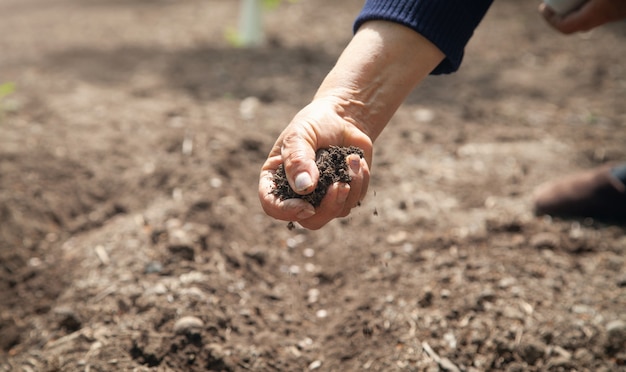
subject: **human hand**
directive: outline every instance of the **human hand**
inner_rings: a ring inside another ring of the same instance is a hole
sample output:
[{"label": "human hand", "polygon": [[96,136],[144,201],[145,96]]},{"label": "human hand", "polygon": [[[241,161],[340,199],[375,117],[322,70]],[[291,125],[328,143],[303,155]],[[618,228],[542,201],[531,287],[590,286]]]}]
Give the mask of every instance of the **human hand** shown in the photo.
[{"label": "human hand", "polygon": [[587,31],[604,24],[626,18],[626,1],[622,0],[589,0],[579,8],[571,12],[564,15],[560,15],[544,3],[540,4],[539,11],[550,25],[559,31],[565,34],[571,34],[576,32]]},{"label": "human hand", "polygon": [[[259,197],[264,211],[270,216],[280,220],[295,221],[306,228],[315,230],[320,228],[335,218],[347,216],[353,208],[359,204],[366,194],[370,176],[369,168],[372,158],[372,141],[346,113],[345,102],[336,97],[325,97],[316,99],[298,113],[278,138],[261,170],[259,185]],[[274,185],[273,176],[280,164],[284,164],[289,184],[296,193],[304,195],[313,191],[319,178],[319,174],[315,160],[317,150],[332,146],[356,146],[364,150],[364,159],[357,155],[351,155],[346,159],[352,180],[350,184],[336,183],[330,187],[320,206],[315,208],[307,202],[298,198],[282,200],[272,192]]]},{"label": "human hand", "polygon": [[[397,109],[412,89],[443,60],[444,54],[433,44],[418,33],[400,24],[384,21],[368,21],[361,26],[320,86],[312,103],[299,112],[278,138],[261,170],[259,186],[259,195],[263,209],[268,215],[280,220],[297,221],[305,228],[319,229],[334,218],[347,216],[366,194],[370,176],[369,169],[372,159],[372,144],[385,127]],[[343,147],[355,146],[363,150],[364,159],[357,155],[349,155],[347,159],[351,184],[340,183],[332,184],[318,209],[300,198],[282,200],[272,192],[274,185],[274,176],[280,164],[284,165],[289,184],[296,193],[306,195],[314,190],[319,179],[319,172],[315,161],[317,149],[330,148],[331,145]]]}]

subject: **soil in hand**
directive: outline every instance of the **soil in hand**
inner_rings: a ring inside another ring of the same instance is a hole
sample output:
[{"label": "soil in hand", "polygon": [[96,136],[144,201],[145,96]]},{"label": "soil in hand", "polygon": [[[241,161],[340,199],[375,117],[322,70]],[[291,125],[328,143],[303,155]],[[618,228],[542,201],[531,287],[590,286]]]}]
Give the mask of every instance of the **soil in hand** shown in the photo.
[{"label": "soil in hand", "polygon": [[336,182],[340,182],[351,183],[346,157],[352,154],[356,154],[363,158],[363,150],[354,146],[347,147],[331,146],[329,149],[318,149],[316,163],[318,167],[320,176],[316,188],[313,192],[306,195],[297,194],[290,186],[288,182],[283,164],[280,165],[274,176],[275,188],[272,192],[283,200],[294,198],[299,198],[303,199],[316,207],[320,205],[329,187]]}]

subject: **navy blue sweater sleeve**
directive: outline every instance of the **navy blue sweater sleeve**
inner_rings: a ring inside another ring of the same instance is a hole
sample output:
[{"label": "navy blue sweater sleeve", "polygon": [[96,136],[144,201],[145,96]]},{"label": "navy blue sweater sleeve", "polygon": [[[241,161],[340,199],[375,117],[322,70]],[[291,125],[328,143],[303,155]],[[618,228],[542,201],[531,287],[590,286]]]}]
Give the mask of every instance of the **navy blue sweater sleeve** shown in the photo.
[{"label": "navy blue sweater sleeve", "polygon": [[354,25],[355,33],[364,22],[371,20],[385,20],[395,22],[406,26],[421,34],[439,48],[446,56],[442,63],[433,70],[432,74],[450,73],[458,70],[462,60],[465,47],[476,28],[494,0],[367,0]]}]

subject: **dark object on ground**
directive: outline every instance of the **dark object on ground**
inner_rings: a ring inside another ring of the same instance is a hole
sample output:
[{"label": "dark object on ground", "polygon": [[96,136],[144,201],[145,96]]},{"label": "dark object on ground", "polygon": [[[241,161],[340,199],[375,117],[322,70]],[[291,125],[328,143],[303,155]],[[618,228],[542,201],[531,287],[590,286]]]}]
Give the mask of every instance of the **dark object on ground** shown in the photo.
[{"label": "dark object on ground", "polygon": [[315,190],[311,193],[306,195],[299,195],[289,185],[283,165],[281,163],[274,176],[274,181],[276,186],[272,193],[278,196],[283,200],[294,198],[299,198],[303,199],[316,207],[320,205],[327,191],[329,186],[336,182],[341,182],[350,183],[351,179],[348,169],[348,165],[345,158],[351,154],[357,154],[363,158],[363,151],[359,148],[354,146],[346,147],[331,146],[329,149],[318,149],[316,162],[320,173],[320,177]]},{"label": "dark object on ground", "polygon": [[535,214],[540,215],[547,214],[560,217],[589,217],[602,220],[621,221],[626,221],[626,186],[611,174],[611,165],[606,165],[588,171],[572,175],[563,179],[547,183],[539,187],[535,193]]}]

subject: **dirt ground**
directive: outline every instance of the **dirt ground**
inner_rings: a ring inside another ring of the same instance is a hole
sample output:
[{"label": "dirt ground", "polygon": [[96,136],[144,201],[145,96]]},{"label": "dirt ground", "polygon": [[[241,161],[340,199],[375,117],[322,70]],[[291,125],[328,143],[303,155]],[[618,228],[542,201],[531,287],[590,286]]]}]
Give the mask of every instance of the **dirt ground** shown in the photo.
[{"label": "dirt ground", "polygon": [[267,45],[256,49],[234,49],[225,36],[237,26],[237,0],[1,0],[0,5],[0,84],[14,81],[16,90],[0,102],[0,371],[366,371],[626,371],[626,239],[624,227],[591,220],[563,220],[532,216],[531,193],[539,183],[604,163],[626,159],[626,23],[618,23],[585,34],[566,37],[551,30],[536,13],[537,1],[497,0],[467,48],[465,62],[458,74],[430,78],[410,96],[376,144],[369,195],[360,209],[318,231],[292,230],[263,214],[257,198],[258,171],[278,133],[311,96],[351,36],[351,24],[362,3],[358,0],[305,0],[285,4],[265,15]]}]

